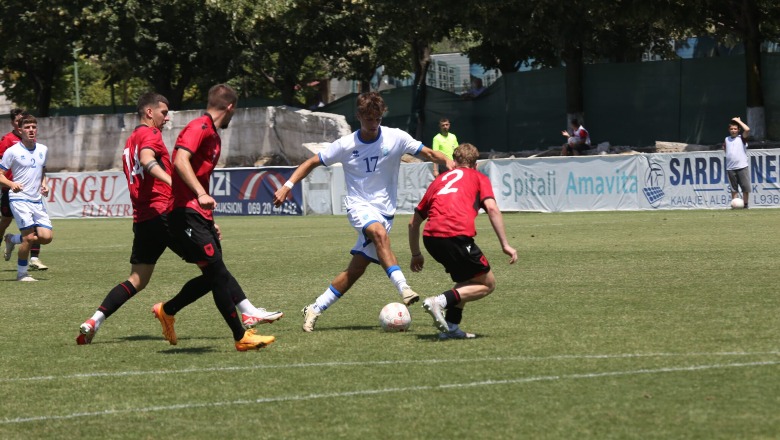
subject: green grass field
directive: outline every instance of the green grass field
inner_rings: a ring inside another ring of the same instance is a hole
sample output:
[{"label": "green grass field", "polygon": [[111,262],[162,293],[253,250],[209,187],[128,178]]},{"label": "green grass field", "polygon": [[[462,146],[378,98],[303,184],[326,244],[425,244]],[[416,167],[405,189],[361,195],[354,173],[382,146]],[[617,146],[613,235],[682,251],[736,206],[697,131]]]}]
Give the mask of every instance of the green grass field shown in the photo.
[{"label": "green grass field", "polygon": [[[748,210],[543,214],[505,214],[508,236],[521,255],[517,265],[508,266],[485,215],[479,217],[477,241],[491,261],[499,283],[493,295],[466,307],[462,327],[480,336],[470,341],[437,341],[431,321],[419,305],[412,306],[413,323],[409,333],[381,333],[376,319],[382,306],[399,298],[380,267],[373,265],[350,292],[319,319],[316,333],[302,333],[300,309],[326,289],[331,279],[346,266],[355,237],[345,218],[324,216],[293,218],[220,218],[226,263],[256,305],[286,312],[282,321],[258,328],[278,340],[261,352],[236,353],[228,330],[209,295],[177,315],[178,346],[168,346],[150,310],[154,303],[169,299],[197,270],[166,252],[149,286],[104,323],[90,346],[76,346],[77,326],[92,314],[110,288],[128,276],[131,220],[55,220],[55,241],[43,249],[42,260],[51,267],[36,283],[16,283],[14,262],[4,262],[0,274],[0,371],[0,438],[203,439],[219,438],[330,439],[408,438],[413,439],[657,438],[780,438],[780,296],[778,292],[778,210]],[[399,216],[391,236],[399,261],[414,289],[428,296],[452,287],[449,278],[430,257],[423,273],[411,273],[406,235],[407,216]]]}]

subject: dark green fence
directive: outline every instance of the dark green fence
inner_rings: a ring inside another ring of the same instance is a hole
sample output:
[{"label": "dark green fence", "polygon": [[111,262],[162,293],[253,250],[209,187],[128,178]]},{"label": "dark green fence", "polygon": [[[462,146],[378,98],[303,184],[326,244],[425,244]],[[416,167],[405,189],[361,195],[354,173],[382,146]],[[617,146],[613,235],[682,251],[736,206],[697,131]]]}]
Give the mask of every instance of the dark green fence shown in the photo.
[{"label": "dark green fence", "polygon": [[[654,145],[656,141],[684,142],[709,145],[719,143],[727,134],[727,125],[730,118],[738,115],[745,118],[746,104],[745,66],[743,56],[635,63],[586,65],[584,73],[585,125],[591,133],[593,142],[640,147]],[[498,81],[476,98],[464,98],[438,89],[428,88],[422,141],[428,144],[437,132],[439,118],[446,117],[452,121],[452,130],[461,142],[472,142],[482,151],[512,151],[533,150],[561,144],[560,130],[566,128],[564,68],[555,68],[503,75]],[[764,54],[762,59],[763,81],[768,139],[780,139],[780,54]],[[383,121],[384,125],[407,129],[411,109],[411,87],[382,91],[390,110]],[[359,127],[354,115],[354,94],[326,106],[320,110],[344,115],[354,128]]]}]

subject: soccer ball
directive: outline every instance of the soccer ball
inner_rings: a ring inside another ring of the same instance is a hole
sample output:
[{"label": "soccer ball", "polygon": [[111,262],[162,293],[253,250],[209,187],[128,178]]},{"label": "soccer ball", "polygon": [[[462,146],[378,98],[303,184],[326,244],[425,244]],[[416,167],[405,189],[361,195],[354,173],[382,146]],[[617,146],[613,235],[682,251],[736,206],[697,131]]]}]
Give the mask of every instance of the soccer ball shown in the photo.
[{"label": "soccer ball", "polygon": [[740,209],[744,208],[744,201],[740,198],[733,198],[731,202],[731,207],[734,209]]},{"label": "soccer ball", "polygon": [[406,306],[401,303],[394,302],[384,306],[379,315],[379,323],[383,330],[387,332],[402,332],[408,330],[411,324],[411,316]]}]

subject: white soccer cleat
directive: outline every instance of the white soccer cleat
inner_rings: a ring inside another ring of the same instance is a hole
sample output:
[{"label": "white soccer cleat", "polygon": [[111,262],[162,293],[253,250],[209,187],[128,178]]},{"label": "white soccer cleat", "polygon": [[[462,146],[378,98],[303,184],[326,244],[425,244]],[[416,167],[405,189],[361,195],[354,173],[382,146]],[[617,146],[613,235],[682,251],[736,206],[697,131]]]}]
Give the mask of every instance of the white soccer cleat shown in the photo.
[{"label": "white soccer cleat", "polygon": [[5,244],[4,248],[3,257],[5,261],[9,261],[11,257],[13,249],[14,249],[15,245],[11,240],[12,234],[6,234],[4,237]]},{"label": "white soccer cleat", "polygon": [[433,317],[434,321],[434,325],[442,332],[448,332],[449,328],[442,309],[438,302],[434,297],[430,297],[425,299],[422,306],[427,313]]},{"label": "white soccer cleat", "polygon": [[31,258],[29,262],[29,267],[31,270],[35,270],[42,271],[48,270],[48,266],[42,263],[40,259],[38,258]]},{"label": "white soccer cleat", "polygon": [[409,287],[403,289],[400,295],[404,304],[404,305],[408,306],[415,303],[419,300],[419,295],[415,292]]},{"label": "white soccer cleat", "polygon": [[28,274],[21,274],[17,276],[17,281],[26,282],[34,282],[39,281]]},{"label": "white soccer cleat", "polygon": [[266,323],[272,323],[280,319],[285,315],[280,311],[274,311],[270,312],[263,308],[257,308],[255,313],[251,314],[246,314],[242,313],[242,323],[246,329],[254,328],[256,325]]},{"label": "white soccer cleat", "polygon": [[314,304],[310,304],[301,309],[305,319],[302,328],[304,332],[313,332],[317,320],[321,314],[314,310]]}]

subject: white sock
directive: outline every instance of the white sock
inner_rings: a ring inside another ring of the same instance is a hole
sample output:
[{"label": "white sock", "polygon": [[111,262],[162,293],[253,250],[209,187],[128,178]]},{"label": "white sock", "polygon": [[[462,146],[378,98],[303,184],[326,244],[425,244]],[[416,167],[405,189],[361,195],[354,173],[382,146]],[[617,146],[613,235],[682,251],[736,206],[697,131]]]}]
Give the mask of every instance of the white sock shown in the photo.
[{"label": "white sock", "polygon": [[255,314],[253,313],[257,310],[256,307],[247,299],[243,299],[240,303],[236,305],[240,313],[245,314]]},{"label": "white sock", "polygon": [[402,293],[403,290],[409,288],[409,286],[404,275],[400,269],[398,269],[393,271],[388,275],[390,279],[394,284],[399,293]]},{"label": "white sock", "polygon": [[22,243],[22,239],[21,234],[14,234],[10,236],[10,241],[15,244],[20,244]]},{"label": "white sock", "polygon": [[321,294],[315,301],[314,306],[315,311],[319,313],[323,312],[340,298],[343,295],[330,285],[326,291]]},{"label": "white sock", "polygon": [[102,324],[105,319],[105,315],[100,311],[96,311],[92,317],[92,318],[95,322],[95,331]]},{"label": "white sock", "polygon": [[28,274],[28,264],[25,260],[23,265],[21,261],[18,262],[17,271],[19,277],[23,276]]}]

